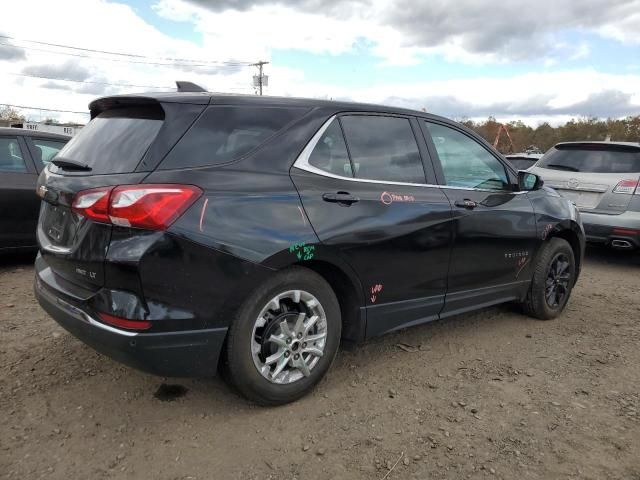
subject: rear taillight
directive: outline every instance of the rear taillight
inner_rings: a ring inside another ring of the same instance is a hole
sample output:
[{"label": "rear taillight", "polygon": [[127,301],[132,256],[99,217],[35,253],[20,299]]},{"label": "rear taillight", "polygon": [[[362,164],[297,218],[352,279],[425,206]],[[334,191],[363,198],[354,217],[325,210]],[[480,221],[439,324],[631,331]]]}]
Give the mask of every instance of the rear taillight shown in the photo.
[{"label": "rear taillight", "polygon": [[640,189],[638,189],[638,184],[639,184],[638,180],[621,180],[616,186],[613,190],[613,193],[628,194],[640,194]]},{"label": "rear taillight", "polygon": [[120,226],[157,230],[163,230],[167,228],[181,215],[201,196],[202,192],[198,187],[187,185],[175,185],[171,184],[155,185],[125,185],[113,187],[106,187],[82,191],[77,194],[73,201],[72,208],[76,213],[101,223],[110,223]]},{"label": "rear taillight", "polygon": [[109,214],[112,223],[116,225],[158,230],[163,230],[169,227],[203,192],[198,188],[193,186],[167,185],[140,185],[136,186],[120,186],[115,188],[111,195]]},{"label": "rear taillight", "polygon": [[109,223],[109,216],[108,211],[110,194],[114,187],[102,187],[93,189],[81,191],[75,197],[72,203],[72,210],[79,214],[97,222],[105,223]]}]

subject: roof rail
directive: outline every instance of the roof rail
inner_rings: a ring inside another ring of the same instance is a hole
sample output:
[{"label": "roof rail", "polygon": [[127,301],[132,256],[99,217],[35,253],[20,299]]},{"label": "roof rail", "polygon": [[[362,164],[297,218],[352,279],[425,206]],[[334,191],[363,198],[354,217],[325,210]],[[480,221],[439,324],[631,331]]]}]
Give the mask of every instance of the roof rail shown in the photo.
[{"label": "roof rail", "polygon": [[204,88],[194,83],[186,81],[176,81],[177,89],[178,92],[206,92],[208,91]]}]

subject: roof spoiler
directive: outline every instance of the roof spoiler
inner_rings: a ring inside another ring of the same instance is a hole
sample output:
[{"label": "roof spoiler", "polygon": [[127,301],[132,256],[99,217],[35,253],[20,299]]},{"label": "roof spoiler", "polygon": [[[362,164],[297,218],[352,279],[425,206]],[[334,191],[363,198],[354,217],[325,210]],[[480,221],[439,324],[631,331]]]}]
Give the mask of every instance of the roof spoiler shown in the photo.
[{"label": "roof spoiler", "polygon": [[89,108],[92,119],[107,110],[129,107],[160,107],[160,104],[157,99],[150,97],[134,95],[118,95],[99,98],[93,101],[89,104]]},{"label": "roof spoiler", "polygon": [[186,81],[176,81],[177,88],[177,92],[206,92],[208,91],[204,88],[194,83]]}]

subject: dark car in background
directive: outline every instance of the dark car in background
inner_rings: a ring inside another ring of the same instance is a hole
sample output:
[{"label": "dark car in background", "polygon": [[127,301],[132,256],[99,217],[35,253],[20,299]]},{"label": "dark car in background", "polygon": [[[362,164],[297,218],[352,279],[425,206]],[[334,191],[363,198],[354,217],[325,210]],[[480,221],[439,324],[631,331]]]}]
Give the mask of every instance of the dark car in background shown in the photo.
[{"label": "dark car in background", "polygon": [[37,248],[36,229],[40,204],[40,199],[35,192],[38,175],[58,152],[68,141],[70,137],[61,135],[15,128],[0,128],[0,254],[26,249],[33,249]]},{"label": "dark car in background", "polygon": [[575,203],[580,210],[588,241],[608,245],[616,249],[633,250],[640,248],[640,143],[607,141],[603,142],[584,141],[559,143],[547,152],[544,156],[530,171],[542,177],[547,184]]},{"label": "dark car in background", "polygon": [[425,113],[382,106],[290,98],[215,95],[207,92],[105,97],[90,104],[92,120],[41,174],[38,189],[44,199],[37,233],[40,251],[36,261],[35,293],[41,305],[61,325],[95,349],[132,366],[163,376],[213,376],[220,362],[230,382],[246,397],[263,404],[280,404],[297,399],[309,391],[328,371],[341,339],[359,342],[388,332],[503,302],[519,301],[530,316],[551,319],[562,313],[580,271],[584,249],[584,234],[576,208],[532,174],[516,171],[479,136],[457,123]]}]

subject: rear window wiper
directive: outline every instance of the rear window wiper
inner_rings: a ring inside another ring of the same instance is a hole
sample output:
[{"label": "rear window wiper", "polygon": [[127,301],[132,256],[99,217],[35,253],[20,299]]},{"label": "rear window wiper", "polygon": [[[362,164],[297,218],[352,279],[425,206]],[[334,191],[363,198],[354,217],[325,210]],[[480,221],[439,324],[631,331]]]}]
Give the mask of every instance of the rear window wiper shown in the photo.
[{"label": "rear window wiper", "polygon": [[63,169],[68,170],[87,171],[91,171],[92,167],[80,162],[58,158],[51,160],[51,163]]},{"label": "rear window wiper", "polygon": [[565,165],[557,164],[548,164],[547,167],[566,170],[574,172],[579,172],[581,171],[577,168]]}]

